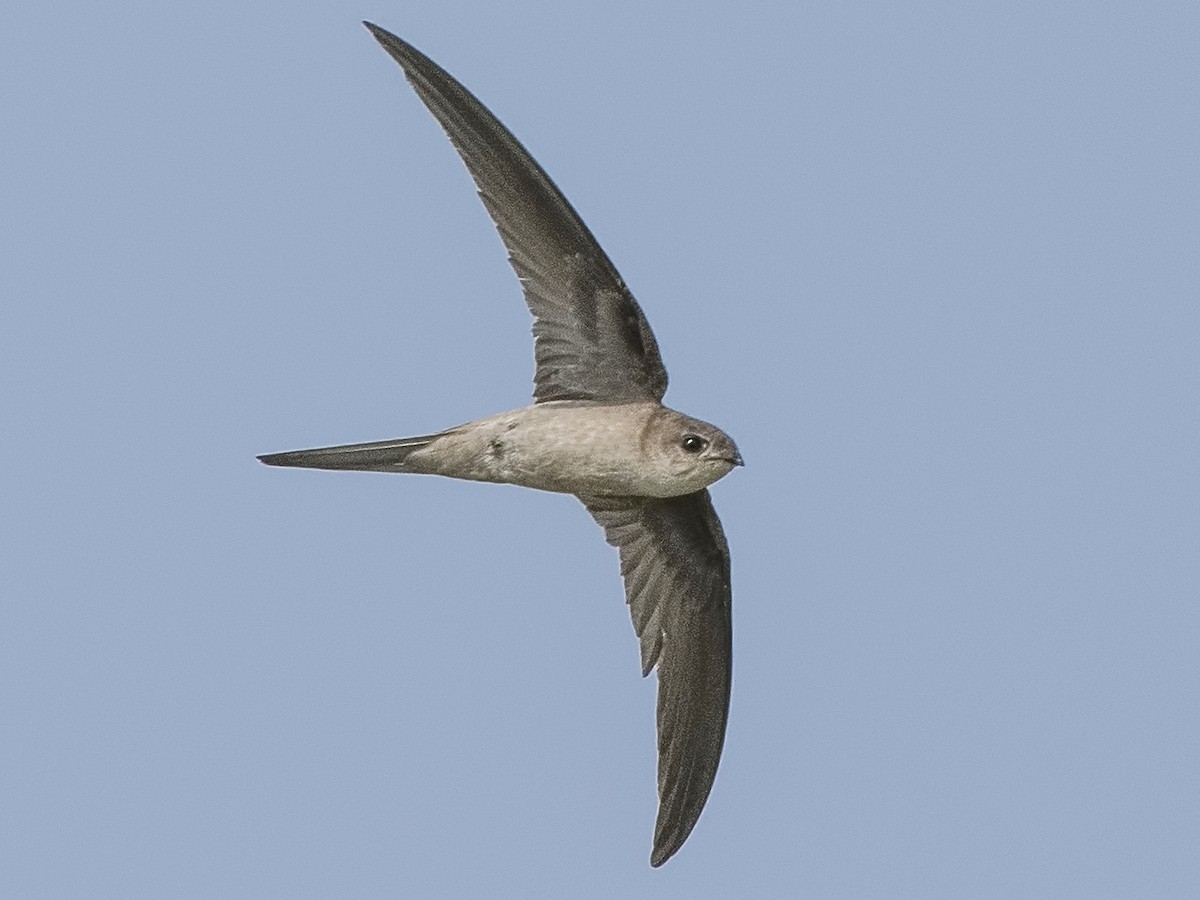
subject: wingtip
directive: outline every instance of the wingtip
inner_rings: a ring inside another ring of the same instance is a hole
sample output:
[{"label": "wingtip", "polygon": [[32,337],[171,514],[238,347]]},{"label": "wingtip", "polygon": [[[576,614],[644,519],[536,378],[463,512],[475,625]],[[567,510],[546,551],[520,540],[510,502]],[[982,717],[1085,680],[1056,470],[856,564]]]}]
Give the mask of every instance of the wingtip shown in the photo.
[{"label": "wingtip", "polygon": [[386,48],[391,44],[401,43],[397,37],[385,29],[367,20],[363,20],[362,23],[376,40]]},{"label": "wingtip", "polygon": [[411,75],[415,67],[422,65],[437,66],[413,46],[389,31],[367,20],[363,20],[363,24],[386,52],[399,64],[407,76]]},{"label": "wingtip", "polygon": [[363,20],[362,24],[369,30],[373,37],[384,46],[393,45],[407,46],[405,42],[386,29],[368,20]]},{"label": "wingtip", "polygon": [[678,846],[665,845],[667,846],[655,846],[650,857],[650,864],[652,868],[659,868],[672,857],[678,849]]},{"label": "wingtip", "polygon": [[650,861],[650,865],[654,868],[659,868],[676,854],[686,841],[692,829],[691,827],[679,828],[680,823],[676,821],[667,822],[662,820],[660,810],[660,817],[656,823],[654,839]]}]

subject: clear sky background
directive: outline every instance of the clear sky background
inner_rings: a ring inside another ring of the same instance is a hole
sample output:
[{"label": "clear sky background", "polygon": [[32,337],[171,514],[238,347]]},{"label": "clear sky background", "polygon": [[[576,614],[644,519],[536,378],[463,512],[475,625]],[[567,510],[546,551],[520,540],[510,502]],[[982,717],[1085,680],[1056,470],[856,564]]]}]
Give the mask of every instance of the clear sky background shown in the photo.
[{"label": "clear sky background", "polygon": [[[626,897],[1021,898],[1197,897],[1200,885],[1200,80],[1195,3],[349,3],[213,3],[14,4],[0,30],[0,618],[0,896],[18,898]],[[528,145],[589,223],[648,312],[673,382],[666,401],[731,432],[749,463],[713,489],[734,555],[735,679],[728,743],[713,795],[689,843],[662,871],[647,866],[654,812],[654,678],[642,680],[613,550],[573,498],[438,479],[265,469],[254,454],[426,432],[529,402],[532,372],[531,324],[500,244],[455,153],[360,18],[394,29],[462,79]]]}]

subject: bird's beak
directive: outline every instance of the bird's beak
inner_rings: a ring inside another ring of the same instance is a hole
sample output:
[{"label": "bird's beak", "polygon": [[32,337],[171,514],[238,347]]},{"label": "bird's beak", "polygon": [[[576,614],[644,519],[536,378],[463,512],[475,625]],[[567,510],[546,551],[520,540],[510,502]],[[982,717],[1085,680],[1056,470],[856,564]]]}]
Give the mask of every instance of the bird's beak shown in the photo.
[{"label": "bird's beak", "polygon": [[271,466],[296,467],[337,470],[378,471],[393,472],[402,469],[404,461],[414,450],[429,443],[429,438],[418,439],[407,438],[378,442],[346,445],[287,452],[257,456],[260,461]]}]

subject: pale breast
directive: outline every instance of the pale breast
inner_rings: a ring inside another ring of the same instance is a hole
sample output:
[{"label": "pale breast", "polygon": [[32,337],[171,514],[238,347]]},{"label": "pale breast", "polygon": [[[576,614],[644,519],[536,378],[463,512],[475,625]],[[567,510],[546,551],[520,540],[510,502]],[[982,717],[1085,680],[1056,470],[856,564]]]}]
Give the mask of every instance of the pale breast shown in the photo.
[{"label": "pale breast", "polygon": [[420,467],[426,471],[458,478],[515,484],[543,490],[580,494],[644,494],[653,474],[640,444],[641,432],[654,409],[655,404],[589,405],[566,402],[535,405],[481,419],[450,430],[420,452]]}]

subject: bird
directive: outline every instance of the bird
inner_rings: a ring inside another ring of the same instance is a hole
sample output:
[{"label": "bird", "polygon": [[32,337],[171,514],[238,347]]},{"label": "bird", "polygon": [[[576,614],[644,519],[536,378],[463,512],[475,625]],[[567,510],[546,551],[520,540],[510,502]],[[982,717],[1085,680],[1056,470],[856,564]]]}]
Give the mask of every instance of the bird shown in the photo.
[{"label": "bird", "polygon": [[617,550],[627,601],[638,642],[643,677],[657,669],[657,810],[650,864],[659,867],[675,854],[691,834],[713,787],[726,731],[732,676],[732,596],[729,547],[707,488],[744,462],[733,440],[717,427],[662,405],[668,379],[653,332],[637,301],[596,239],[549,176],[503,124],[464,86],[416,48],[374,23],[364,22],[446,133],[467,168],[505,246],[534,320],[534,404],[421,436],[262,455],[257,458],[269,466],[424,474],[515,485],[577,496]]}]

